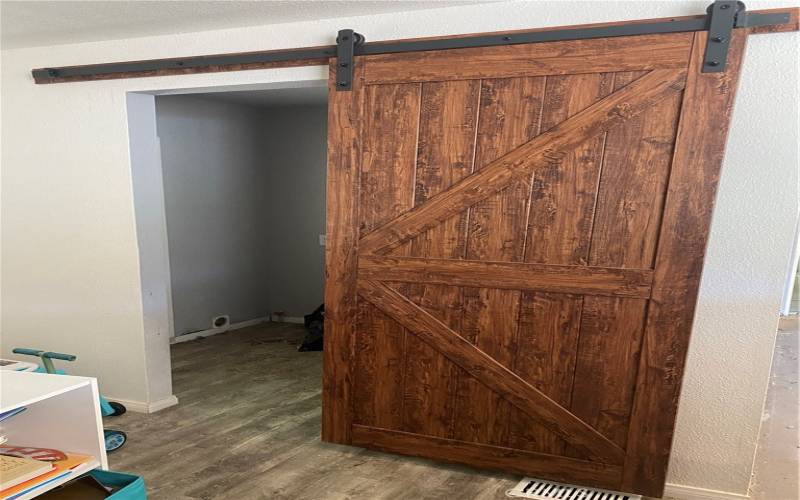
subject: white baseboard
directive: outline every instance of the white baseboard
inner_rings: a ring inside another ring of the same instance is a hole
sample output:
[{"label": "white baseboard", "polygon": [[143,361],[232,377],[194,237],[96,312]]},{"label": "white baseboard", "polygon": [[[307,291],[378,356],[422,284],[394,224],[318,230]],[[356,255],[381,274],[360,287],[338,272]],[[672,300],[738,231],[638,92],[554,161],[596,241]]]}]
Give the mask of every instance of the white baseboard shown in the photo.
[{"label": "white baseboard", "polygon": [[216,328],[195,332],[174,337],[170,339],[170,344],[174,344],[198,339],[229,331],[235,330],[263,323],[268,321],[267,316],[231,324],[226,327]]},{"label": "white baseboard", "polygon": [[672,498],[680,500],[750,500],[749,495],[745,495],[715,490],[712,490],[696,487],[668,483],[665,485],[664,498]]},{"label": "white baseboard", "polygon": [[107,398],[111,401],[119,402],[125,406],[128,411],[139,413],[154,413],[161,410],[178,404],[178,398],[173,395],[169,396],[169,397],[154,401],[149,403],[141,401],[130,400],[118,398]]}]

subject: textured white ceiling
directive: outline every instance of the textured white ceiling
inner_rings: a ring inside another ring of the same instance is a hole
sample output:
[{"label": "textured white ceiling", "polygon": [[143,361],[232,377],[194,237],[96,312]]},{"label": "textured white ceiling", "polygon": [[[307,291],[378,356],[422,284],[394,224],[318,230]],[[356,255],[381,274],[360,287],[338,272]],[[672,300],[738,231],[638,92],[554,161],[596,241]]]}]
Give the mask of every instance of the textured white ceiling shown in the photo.
[{"label": "textured white ceiling", "polygon": [[237,1],[194,1],[172,0],[140,1],[13,1],[1,0],[0,5],[0,45],[5,49],[141,37],[146,36],[200,31],[351,16],[425,9],[454,5],[484,3],[492,0],[462,0],[414,1],[410,0],[378,1],[311,0]]}]

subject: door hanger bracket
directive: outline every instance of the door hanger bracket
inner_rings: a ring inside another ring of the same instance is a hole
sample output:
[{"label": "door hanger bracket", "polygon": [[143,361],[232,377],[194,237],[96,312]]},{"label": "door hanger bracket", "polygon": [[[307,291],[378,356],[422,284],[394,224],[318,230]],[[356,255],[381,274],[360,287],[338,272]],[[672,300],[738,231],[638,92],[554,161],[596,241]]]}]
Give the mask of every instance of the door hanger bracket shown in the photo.
[{"label": "door hanger bracket", "polygon": [[338,32],[337,40],[337,54],[336,91],[350,91],[352,86],[355,48],[365,43],[363,35],[355,32],[351,29],[345,29]]},{"label": "door hanger bracket", "polygon": [[724,72],[727,64],[727,58],[733,30],[741,21],[746,19],[744,2],[739,1],[717,0],[707,8],[708,18],[708,37],[701,72],[708,73]]}]

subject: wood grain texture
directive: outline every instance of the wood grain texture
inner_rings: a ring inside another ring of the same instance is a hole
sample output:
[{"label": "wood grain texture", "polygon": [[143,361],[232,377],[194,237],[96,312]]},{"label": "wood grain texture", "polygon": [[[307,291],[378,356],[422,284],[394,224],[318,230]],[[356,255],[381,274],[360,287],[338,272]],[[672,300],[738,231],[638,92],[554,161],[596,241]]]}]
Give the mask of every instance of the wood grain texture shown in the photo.
[{"label": "wood grain texture", "polygon": [[470,464],[482,462],[486,467],[525,475],[529,470],[538,470],[539,477],[559,481],[576,481],[602,488],[614,488],[619,482],[622,470],[619,466],[586,461],[539,453],[535,453],[503,447],[484,445],[450,439],[434,438],[403,432],[357,425],[353,430],[354,444],[394,453],[416,455],[447,462]]},{"label": "wood grain texture", "polygon": [[[575,360],[581,319],[583,298],[577,295],[527,292],[520,296],[519,330],[513,371],[527,382],[541,391],[561,406],[569,408],[575,372]],[[565,441],[515,407],[509,414],[509,447],[558,455],[562,455],[567,447]]]},{"label": "wood grain texture", "polygon": [[369,84],[465,79],[529,77],[585,73],[597,73],[619,71],[634,71],[685,67],[692,42],[692,33],[674,33],[585,40],[576,40],[491,47],[484,47],[365,56],[366,64],[366,79]]},{"label": "wood grain texture", "polygon": [[701,73],[702,58],[706,40],[705,32],[696,35],[674,153],[656,259],[652,299],[649,304],[633,408],[628,434],[627,455],[622,489],[658,497],[662,495],[671,445],[678,400],[714,202],[740,67],[746,41],[746,32],[737,29],[731,42],[726,71],[721,73]]},{"label": "wood grain texture", "polygon": [[[603,158],[606,133],[588,139],[571,150],[548,156],[545,164],[536,170],[531,198],[531,204],[525,258],[526,262],[576,265],[587,264],[601,166]],[[548,77],[541,128],[547,131],[613,92],[614,74],[604,73],[591,73]]]},{"label": "wood grain texture", "polygon": [[[359,207],[358,305],[353,432],[363,433],[363,446],[492,468],[513,455],[523,473],[547,477],[551,470],[538,459],[552,456],[562,480],[648,494],[662,489],[672,427],[683,361],[702,260],[695,239],[706,239],[714,181],[704,163],[723,146],[718,131],[700,133],[686,123],[712,111],[700,103],[700,112],[686,100],[699,76],[699,42],[687,34],[682,68],[630,71],[623,65],[602,72],[582,73],[580,63],[568,74],[509,77],[499,69],[468,80],[456,63],[440,81],[371,84],[367,93]],[[723,94],[729,106],[732,80],[717,77],[704,92]],[[613,481],[595,467],[620,467]],[[720,143],[708,150],[707,138]],[[660,271],[660,293],[654,280]],[[416,54],[421,62],[431,54]],[[558,50],[557,44],[539,50]]]},{"label": "wood grain texture", "polygon": [[[413,207],[419,109],[421,86],[417,84],[366,86],[364,133],[360,140],[363,155],[360,183],[360,231],[368,231]],[[357,378],[354,410],[358,422],[388,428],[403,429],[403,392],[405,369],[404,364],[407,334],[402,327],[369,304],[359,305],[356,364]],[[397,251],[406,255],[410,249],[407,245]]]},{"label": "wood grain texture", "polygon": [[[588,254],[606,133],[589,139],[563,154],[549,155],[546,164],[536,171],[532,189],[529,221],[524,261],[535,263],[586,265]],[[583,297],[573,295],[556,295],[549,293],[526,293],[520,296],[520,315],[517,353],[513,368],[516,373],[565,407],[569,407],[572,387]],[[614,73],[590,73],[548,77],[541,128],[548,130],[613,92]],[[511,409],[509,444],[524,449],[549,453],[564,453],[565,442],[518,410]],[[542,288],[551,292],[594,293],[587,289],[558,290]]]},{"label": "wood grain texture", "polygon": [[784,8],[766,9],[753,11],[753,13],[768,14],[779,14],[784,13],[788,14],[790,20],[788,23],[747,28],[748,34],[766,34],[787,32],[800,31],[800,7],[788,7]]},{"label": "wood grain texture", "polygon": [[449,217],[507,187],[515,179],[529,177],[536,166],[546,162],[548,156],[559,155],[590,138],[600,134],[645,110],[654,103],[683,88],[686,73],[679,70],[654,70],[631,84],[601,100],[565,121],[490,163],[479,171],[459,182],[449,189],[433,197],[423,205],[407,212],[362,237],[359,244],[362,253],[375,253],[388,251]]},{"label": "wood grain texture", "polygon": [[618,464],[624,453],[622,449],[516,375],[494,359],[396,291],[384,284],[376,282],[360,281],[359,294],[451,360],[506,400],[538,420],[552,432],[568,440],[574,446],[590,456],[606,463]]},{"label": "wood grain texture", "polygon": [[365,133],[361,139],[363,160],[361,176],[360,205],[363,209],[360,215],[360,231],[368,232],[406,211],[413,206],[417,140],[421,86],[417,84],[366,86]]},{"label": "wood grain texture", "polygon": [[626,444],[628,424],[635,385],[646,304],[646,300],[608,297],[584,297],[580,323],[580,336],[577,351],[570,408],[573,413],[623,448]]},{"label": "wood grain texture", "polygon": [[[326,314],[325,318],[322,440],[346,444],[350,442],[350,429],[352,425],[352,386],[353,372],[352,347],[356,333],[357,298],[356,278],[358,229],[358,211],[361,153],[358,143],[364,102],[363,81],[363,64],[353,69],[355,77],[353,91],[345,94],[329,87],[327,171],[325,273],[326,279],[325,292]],[[331,64],[329,81],[335,82],[336,66]]]},{"label": "wood grain texture", "polygon": [[[428,82],[422,88],[414,205],[418,205],[470,174],[473,168],[475,131],[477,124],[480,82],[476,81]],[[403,430],[434,436],[450,437],[456,399],[454,389],[458,368],[440,353],[413,335],[407,337],[405,357],[406,378],[404,388],[404,403]],[[449,259],[463,259],[466,246],[466,211],[446,220],[412,240],[410,256]],[[404,294],[411,300],[444,321],[449,327],[457,331],[461,329],[461,290],[455,287],[412,281],[420,285],[407,287]]]},{"label": "wood grain texture", "polygon": [[[590,139],[563,154],[548,156],[546,166],[537,170],[533,186],[525,258],[525,262],[545,262],[559,264],[586,264],[589,244],[605,137],[605,133]],[[569,407],[583,298],[576,296],[558,296],[526,293],[522,295],[517,357],[514,364],[514,371],[564,406]],[[541,126],[546,131],[611,93],[614,75],[607,73],[549,76]],[[513,408],[509,425],[512,430],[511,443],[520,448],[552,453],[564,453],[565,442],[517,410]]]},{"label": "wood grain texture", "polygon": [[442,259],[371,256],[360,256],[358,268],[359,279],[460,286],[497,289],[540,291],[580,294],[621,296],[649,298],[653,271],[647,269],[630,269],[503,262]]},{"label": "wood grain texture", "polygon": [[[610,131],[606,135],[588,258],[590,266],[611,266],[625,268],[650,268],[653,264],[676,131],[681,95],[674,94]],[[575,378],[570,409],[620,446],[625,446],[638,365],[646,303],[640,300],[619,300],[594,296],[584,298],[580,334],[575,365]],[[645,74],[639,72],[615,73],[614,90],[623,88]],[[578,456],[570,449],[568,455]]]},{"label": "wood grain texture", "polygon": [[[602,172],[599,182],[594,220],[591,236],[591,250],[587,260],[590,265],[618,267],[651,268],[653,264],[670,166],[680,110],[681,94],[676,93],[656,103],[649,109],[608,132],[605,141]],[[615,75],[614,89],[618,90],[642,77],[643,73],[622,72]]]},{"label": "wood grain texture", "polygon": [[[478,128],[475,138],[475,170],[479,171],[498,158],[538,135],[545,85],[545,78],[511,78],[507,79],[491,79],[482,81]],[[524,251],[525,238],[520,236],[526,229],[531,178],[520,176],[501,190],[469,208],[467,248],[465,258],[471,260],[520,261]],[[464,324],[469,326],[468,339],[505,367],[512,367],[517,324],[519,291],[499,288],[472,288],[464,290]],[[512,405],[471,377],[459,377],[456,383],[456,411],[453,428],[453,438],[504,446],[507,441],[507,419]]]}]

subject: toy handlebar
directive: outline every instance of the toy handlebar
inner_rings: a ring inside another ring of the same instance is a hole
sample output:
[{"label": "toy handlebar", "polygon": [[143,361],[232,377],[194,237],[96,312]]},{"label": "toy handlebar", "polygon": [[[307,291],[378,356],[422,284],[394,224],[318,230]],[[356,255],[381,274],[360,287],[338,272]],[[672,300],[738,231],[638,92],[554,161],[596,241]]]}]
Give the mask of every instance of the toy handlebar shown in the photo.
[{"label": "toy handlebar", "polygon": [[57,359],[67,361],[75,361],[76,356],[68,354],[25,348],[15,348],[11,351],[16,354],[28,355],[35,356],[40,358],[45,372],[51,374],[58,373],[51,359]]},{"label": "toy handlebar", "polygon": [[41,350],[24,348],[15,348],[11,351],[16,354],[29,355],[38,357],[42,358],[57,359],[67,361],[72,361],[76,360],[76,356],[74,355],[55,352],[50,352]]}]

